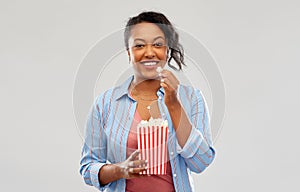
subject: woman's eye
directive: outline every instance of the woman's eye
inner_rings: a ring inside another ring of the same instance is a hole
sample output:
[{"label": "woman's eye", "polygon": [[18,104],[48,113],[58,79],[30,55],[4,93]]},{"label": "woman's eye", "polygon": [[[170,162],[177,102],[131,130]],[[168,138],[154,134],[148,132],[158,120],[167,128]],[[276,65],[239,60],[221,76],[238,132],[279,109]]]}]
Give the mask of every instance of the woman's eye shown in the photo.
[{"label": "woman's eye", "polygon": [[137,44],[133,46],[136,48],[141,48],[145,46],[142,44]]},{"label": "woman's eye", "polygon": [[154,47],[162,47],[163,45],[163,43],[154,43],[154,45],[153,43]]}]

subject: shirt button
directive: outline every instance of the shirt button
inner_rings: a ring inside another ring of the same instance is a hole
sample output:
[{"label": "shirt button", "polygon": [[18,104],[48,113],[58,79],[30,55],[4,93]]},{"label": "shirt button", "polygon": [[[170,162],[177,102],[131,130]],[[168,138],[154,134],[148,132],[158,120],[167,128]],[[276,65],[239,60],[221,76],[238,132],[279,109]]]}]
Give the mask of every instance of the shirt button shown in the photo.
[{"label": "shirt button", "polygon": [[161,95],[160,97],[159,95],[158,99],[162,99]]},{"label": "shirt button", "polygon": [[172,175],[175,177],[178,175],[174,174]]},{"label": "shirt button", "polygon": [[169,153],[173,156],[174,154],[174,152]]}]

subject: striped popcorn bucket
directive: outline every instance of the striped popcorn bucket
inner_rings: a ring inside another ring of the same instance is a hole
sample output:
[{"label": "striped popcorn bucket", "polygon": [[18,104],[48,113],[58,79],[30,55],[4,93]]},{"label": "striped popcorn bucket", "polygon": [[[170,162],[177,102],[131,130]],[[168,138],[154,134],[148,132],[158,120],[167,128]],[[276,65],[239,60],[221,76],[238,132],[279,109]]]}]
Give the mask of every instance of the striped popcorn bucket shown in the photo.
[{"label": "striped popcorn bucket", "polygon": [[151,119],[148,121],[143,121],[138,125],[137,130],[138,144],[138,148],[140,152],[139,158],[148,161],[148,169],[141,174],[154,175],[166,175],[167,155],[167,148],[168,128],[168,124],[166,120],[158,119]]}]

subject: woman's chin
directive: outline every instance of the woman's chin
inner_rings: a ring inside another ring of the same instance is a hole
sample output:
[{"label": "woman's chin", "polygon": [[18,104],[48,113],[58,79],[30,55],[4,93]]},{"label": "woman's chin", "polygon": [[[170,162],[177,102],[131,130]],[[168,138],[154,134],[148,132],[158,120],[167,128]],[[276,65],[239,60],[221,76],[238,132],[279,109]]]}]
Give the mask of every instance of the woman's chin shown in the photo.
[{"label": "woman's chin", "polygon": [[143,74],[143,79],[148,80],[152,80],[160,78],[159,77],[157,73],[153,74]]},{"label": "woman's chin", "polygon": [[155,71],[151,72],[147,71],[145,72],[139,72],[134,74],[136,75],[134,75],[136,80],[140,81],[149,80],[159,80],[159,76],[157,72]]}]

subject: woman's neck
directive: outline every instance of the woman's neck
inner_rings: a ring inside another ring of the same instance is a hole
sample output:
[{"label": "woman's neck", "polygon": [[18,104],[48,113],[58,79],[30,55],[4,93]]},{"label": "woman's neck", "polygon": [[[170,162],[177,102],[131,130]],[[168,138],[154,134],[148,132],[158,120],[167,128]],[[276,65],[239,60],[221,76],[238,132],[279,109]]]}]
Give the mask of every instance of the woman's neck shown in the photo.
[{"label": "woman's neck", "polygon": [[138,80],[134,78],[131,84],[131,88],[129,89],[134,90],[140,93],[144,93],[148,94],[155,93],[159,90],[160,86],[160,81],[155,79],[142,80]]}]

